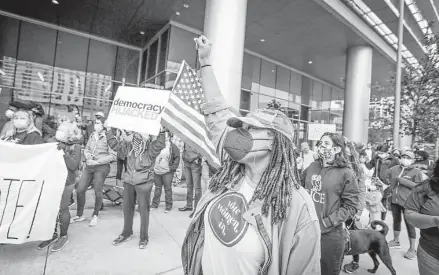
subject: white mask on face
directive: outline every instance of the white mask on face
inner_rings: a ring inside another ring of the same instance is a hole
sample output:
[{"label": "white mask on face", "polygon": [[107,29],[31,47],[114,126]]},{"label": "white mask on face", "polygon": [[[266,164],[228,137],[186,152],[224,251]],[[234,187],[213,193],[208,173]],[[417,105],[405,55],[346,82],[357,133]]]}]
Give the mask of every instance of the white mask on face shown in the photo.
[{"label": "white mask on face", "polygon": [[401,166],[406,167],[408,167],[412,165],[413,164],[413,160],[411,159],[406,158],[402,158],[400,161]]},{"label": "white mask on face", "polygon": [[20,120],[15,119],[14,121],[13,119],[13,124],[16,129],[21,130],[25,130],[28,126],[29,128],[29,122],[25,120],[19,119]]},{"label": "white mask on face", "polygon": [[5,116],[10,119],[13,117],[14,113],[15,112],[9,109],[5,112]]},{"label": "white mask on face", "polygon": [[95,132],[100,133],[103,129],[103,125],[101,124],[95,124],[94,127]]}]

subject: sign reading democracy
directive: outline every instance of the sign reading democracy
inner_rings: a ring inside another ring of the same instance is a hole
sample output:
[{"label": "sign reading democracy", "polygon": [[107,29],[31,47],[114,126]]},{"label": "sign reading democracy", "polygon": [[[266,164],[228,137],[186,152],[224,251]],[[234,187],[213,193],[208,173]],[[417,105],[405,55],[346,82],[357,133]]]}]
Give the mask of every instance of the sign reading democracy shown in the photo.
[{"label": "sign reading democracy", "polygon": [[160,128],[161,117],[169,99],[170,91],[146,88],[124,87],[119,87],[113,102],[109,113],[107,122],[108,126],[116,128],[148,134],[158,135]]},{"label": "sign reading democracy", "polygon": [[336,125],[334,124],[319,124],[309,123],[308,126],[308,140],[312,140],[316,141],[320,140],[323,134],[327,132],[336,133]]},{"label": "sign reading democracy", "polygon": [[67,173],[62,151],[58,150],[56,143],[37,145],[21,145],[0,141],[0,243],[22,244],[26,242],[47,240],[52,237],[55,229],[61,198],[64,190]]}]

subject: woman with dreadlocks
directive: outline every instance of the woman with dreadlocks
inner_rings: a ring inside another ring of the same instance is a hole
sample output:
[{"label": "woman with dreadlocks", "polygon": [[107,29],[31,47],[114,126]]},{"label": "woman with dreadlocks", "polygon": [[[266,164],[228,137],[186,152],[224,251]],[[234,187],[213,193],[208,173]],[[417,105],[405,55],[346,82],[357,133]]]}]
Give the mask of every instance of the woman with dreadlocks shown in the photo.
[{"label": "woman with dreadlocks", "polygon": [[302,183],[307,191],[311,194],[319,218],[322,235],[321,236],[321,266],[322,274],[329,275],[336,275],[340,273],[345,247],[344,229],[343,225],[348,219],[353,218],[357,211],[359,199],[359,191],[356,177],[351,164],[346,153],[346,147],[344,138],[340,135],[333,133],[325,133],[321,138],[318,144],[318,153],[319,159],[311,164],[302,174]]},{"label": "woman with dreadlocks", "polygon": [[208,189],[200,200],[188,229],[182,248],[182,259],[185,275],[203,274],[208,275],[255,275],[259,274],[274,275],[320,274],[320,230],[312,201],[309,195],[299,184],[296,174],[293,142],[293,125],[286,115],[278,110],[266,109],[253,111],[245,117],[236,117],[221,94],[209,60],[211,43],[205,36],[195,39],[198,50],[206,102],[203,106],[203,111],[210,136],[222,161],[222,166],[211,179]]}]

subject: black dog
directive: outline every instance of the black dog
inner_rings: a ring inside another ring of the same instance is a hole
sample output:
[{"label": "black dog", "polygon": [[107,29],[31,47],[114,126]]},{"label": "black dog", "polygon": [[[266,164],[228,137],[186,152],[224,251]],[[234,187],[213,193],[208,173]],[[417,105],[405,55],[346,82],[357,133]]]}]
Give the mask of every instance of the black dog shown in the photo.
[{"label": "black dog", "polygon": [[[371,256],[374,264],[374,268],[366,270],[370,273],[375,273],[378,268],[379,264],[377,257],[377,255],[388,268],[391,271],[392,275],[396,275],[396,272],[392,265],[392,261],[387,242],[385,238],[389,230],[388,226],[382,221],[375,220],[371,224],[372,229],[349,230],[349,238],[350,242],[347,246],[345,251],[345,255],[357,255],[367,253]],[[376,231],[376,225],[382,226],[382,229],[380,231]]]}]

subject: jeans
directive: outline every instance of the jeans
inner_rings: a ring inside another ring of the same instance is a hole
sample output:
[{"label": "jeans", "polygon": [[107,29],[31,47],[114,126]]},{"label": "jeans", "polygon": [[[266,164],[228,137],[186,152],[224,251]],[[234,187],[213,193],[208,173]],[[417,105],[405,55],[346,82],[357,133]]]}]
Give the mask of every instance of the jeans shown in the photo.
[{"label": "jeans", "polygon": [[[184,163],[184,170],[187,186],[187,208],[196,208],[199,200],[200,200],[202,194],[201,183],[201,177],[202,167],[198,160],[196,160],[189,163],[187,162]],[[194,194],[194,188],[195,190],[195,201],[193,206]]]},{"label": "jeans", "polygon": [[[351,226],[347,229],[350,230],[358,230],[358,229],[356,225],[354,220],[352,219],[350,219],[346,221],[346,225],[349,226],[349,225]],[[353,256],[353,260],[354,262],[359,263],[359,258],[360,258],[358,254],[356,255],[351,255]]]},{"label": "jeans", "polygon": [[169,172],[167,173],[162,175],[156,174],[154,176],[155,190],[153,199],[152,203],[152,207],[156,208],[159,206],[160,202],[162,187],[164,188],[165,194],[165,205],[167,210],[171,210],[172,208],[173,203],[172,192],[172,182],[174,174],[174,172]]},{"label": "jeans", "polygon": [[126,157],[125,159],[121,159],[119,158],[118,157],[117,162],[116,179],[121,180],[122,178],[122,174],[127,171],[126,161]]},{"label": "jeans", "polygon": [[71,185],[65,186],[62,196],[60,206],[59,216],[60,228],[60,236],[66,236],[68,232],[68,230],[70,223],[70,214],[69,207],[71,195],[73,192],[75,186],[76,185],[72,184]]},{"label": "jeans", "polygon": [[343,258],[345,246],[344,230],[342,226],[340,225],[335,228],[329,232],[321,235],[321,274],[330,275],[336,275],[340,274]]},{"label": "jeans", "polygon": [[143,184],[133,185],[124,182],[123,200],[124,199],[123,205],[124,219],[124,223],[122,235],[126,237],[133,235],[133,221],[135,210],[136,196],[138,201],[141,220],[140,237],[141,241],[142,240],[148,239],[149,217],[151,191],[154,183],[148,182]]},{"label": "jeans", "polygon": [[439,260],[438,260],[429,254],[420,246],[418,246],[417,255],[418,266],[419,272],[420,275],[434,275],[438,274],[439,266]]},{"label": "jeans", "polygon": [[86,197],[86,192],[92,181],[95,180],[93,185],[95,193],[95,203],[93,215],[98,215],[102,205],[103,195],[103,188],[105,180],[110,171],[110,164],[105,164],[103,165],[89,166],[85,166],[81,179],[78,184],[77,189],[77,216],[81,216],[83,215]]},{"label": "jeans", "polygon": [[[404,207],[401,206],[397,204],[392,203],[391,206],[393,218],[393,230],[396,231],[400,232],[401,230],[402,217],[404,212]],[[414,226],[407,222],[406,218],[404,216],[404,222],[405,222],[408,233],[409,238],[411,239],[415,239],[416,237],[416,231]]]}]

